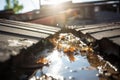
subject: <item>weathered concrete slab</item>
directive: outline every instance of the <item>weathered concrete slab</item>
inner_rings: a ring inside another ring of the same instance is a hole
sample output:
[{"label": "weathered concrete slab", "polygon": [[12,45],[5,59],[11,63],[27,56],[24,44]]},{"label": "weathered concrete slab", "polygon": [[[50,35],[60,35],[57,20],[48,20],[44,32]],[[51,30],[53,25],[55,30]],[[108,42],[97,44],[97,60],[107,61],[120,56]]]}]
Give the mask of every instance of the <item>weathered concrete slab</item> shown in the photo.
[{"label": "weathered concrete slab", "polygon": [[0,19],[1,24],[2,23],[9,24],[17,26],[22,26],[30,28],[39,29],[48,31],[55,32],[60,30],[60,28],[49,26],[38,24],[30,23],[26,22],[22,22],[18,21],[8,20]]},{"label": "weathered concrete slab", "polygon": [[78,32],[79,30],[83,33],[85,34],[88,33],[89,34],[96,39],[100,40],[101,39],[105,37],[109,38],[111,40],[117,44],[120,45],[120,26],[119,22],[115,23],[109,23],[97,24],[89,25],[85,25],[82,27],[75,28]]},{"label": "weathered concrete slab", "polygon": [[91,36],[95,37],[97,39],[102,39],[104,37],[109,37],[107,38],[112,37],[119,35],[120,35],[120,29],[116,29],[118,30],[112,30],[100,32],[91,34]]},{"label": "weathered concrete slab", "polygon": [[119,45],[120,45],[120,37],[115,37],[117,38],[110,38],[110,40],[111,40],[115,43]]},{"label": "weathered concrete slab", "polygon": [[45,38],[56,33],[57,32],[61,30],[60,28],[48,26],[35,24],[22,22],[17,21],[7,20],[0,19],[0,31],[5,32],[6,32],[18,35],[22,35],[28,37],[26,36],[32,37],[41,38]]},{"label": "weathered concrete slab", "polygon": [[8,32],[11,33],[15,34],[28,36],[41,38],[45,38],[49,36],[49,34],[47,34],[36,32],[31,31],[27,30],[17,29],[9,27],[4,26],[0,26],[0,31]]},{"label": "weathered concrete slab", "polygon": [[104,26],[102,27],[95,28],[89,29],[80,30],[84,33],[91,33],[89,34],[94,33],[95,33],[107,31],[118,29],[120,29],[120,26],[106,26],[108,27]]},{"label": "weathered concrete slab", "polygon": [[80,25],[83,27],[77,27],[74,29],[79,30],[84,30],[95,29],[105,27],[114,25],[114,23],[108,23],[110,24],[104,23],[99,23],[101,24],[97,24],[85,25]]}]

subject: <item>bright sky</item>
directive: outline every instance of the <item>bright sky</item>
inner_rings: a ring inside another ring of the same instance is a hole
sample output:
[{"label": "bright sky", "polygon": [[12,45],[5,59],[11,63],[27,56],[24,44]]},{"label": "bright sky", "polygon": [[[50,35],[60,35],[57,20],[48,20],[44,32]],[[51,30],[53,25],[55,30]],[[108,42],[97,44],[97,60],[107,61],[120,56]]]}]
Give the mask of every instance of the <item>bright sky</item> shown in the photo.
[{"label": "bright sky", "polygon": [[[22,4],[24,6],[24,9],[22,11],[20,11],[22,13],[28,12],[34,10],[34,9],[39,9],[39,0],[19,0],[19,3]],[[57,3],[60,3],[64,1],[70,1],[70,0],[41,0],[42,1],[41,4],[57,4]],[[3,10],[5,5],[5,0],[0,0],[0,10]],[[73,2],[86,2],[86,1],[95,1],[95,0],[73,0]],[[97,1],[97,0],[96,1]]]}]

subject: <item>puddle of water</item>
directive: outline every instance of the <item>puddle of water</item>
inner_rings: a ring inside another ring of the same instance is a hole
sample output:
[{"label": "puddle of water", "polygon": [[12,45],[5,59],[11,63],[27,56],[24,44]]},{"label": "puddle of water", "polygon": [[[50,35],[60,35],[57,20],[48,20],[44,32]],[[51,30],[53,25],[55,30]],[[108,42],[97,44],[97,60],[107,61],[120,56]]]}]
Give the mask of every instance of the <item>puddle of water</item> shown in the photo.
[{"label": "puddle of water", "polygon": [[89,79],[94,80],[98,80],[98,79],[97,75],[96,77],[97,71],[94,67],[94,69],[89,69],[90,65],[87,59],[88,58],[84,58],[86,57],[79,55],[81,54],[77,55],[74,55],[74,56],[76,60],[73,62],[72,63],[66,55],[65,56],[63,52],[60,52],[56,50],[54,50],[52,54],[49,56],[48,57],[51,63],[50,63],[49,67],[43,67],[43,70],[42,68],[43,73],[49,76],[51,76],[56,79],[59,80],[87,80]]},{"label": "puddle of water", "polygon": [[[31,78],[30,79],[30,80],[34,80],[34,78],[35,77],[40,76],[39,77],[39,79],[44,80],[44,79],[45,78],[45,80],[50,80],[46,78],[50,78],[49,77],[56,79],[57,80],[99,80],[99,79],[96,75],[98,72],[96,68],[90,65],[90,63],[89,63],[86,55],[89,53],[86,51],[93,51],[91,50],[90,49],[90,48],[86,46],[83,42],[81,42],[79,38],[77,38],[73,35],[69,33],[69,34],[64,33],[66,34],[61,34],[58,39],[53,39],[53,44],[57,45],[55,49],[51,52],[49,56],[46,57],[46,58],[48,61],[49,66],[43,67],[41,71],[42,75],[40,75],[39,76],[40,72],[39,70],[37,71],[36,72],[34,77]],[[45,75],[48,77],[44,77],[42,76]],[[37,76],[36,75],[37,74],[38,74]]]},{"label": "puddle of water", "polygon": [[[99,56],[95,54],[91,47],[88,46],[81,41],[80,38],[75,37],[73,34],[69,33],[62,33],[56,38],[54,38],[51,40],[54,45],[56,46],[55,48],[45,59],[49,60],[48,61],[49,66],[44,66],[41,70],[41,72],[39,72],[39,70],[35,72],[33,77],[30,78],[30,80],[36,80],[36,78],[42,80],[119,80],[120,76],[120,75],[116,70],[116,68],[112,67],[109,63]],[[41,75],[38,74],[42,73],[41,74]],[[37,74],[37,78],[36,76]]]},{"label": "puddle of water", "polygon": [[[12,60],[12,59],[5,63],[3,63],[3,67],[1,68],[0,69],[1,73],[0,76],[1,79],[5,78],[5,80],[8,80],[6,79],[13,80],[54,80],[119,80],[120,78],[120,74],[115,69],[111,68],[110,63],[105,61],[104,59],[99,56],[95,54],[91,47],[90,47],[85,44],[78,38],[73,35],[74,34],[68,33],[69,34],[65,33],[66,34],[58,35],[58,37],[51,38],[50,40],[55,46],[55,48],[51,50],[51,46],[49,50],[49,48],[48,43],[50,46],[49,42],[41,40],[46,44],[44,46],[40,41],[38,45],[37,43],[37,47],[40,47],[40,49],[37,49],[38,51],[36,51],[36,46],[36,45],[31,47],[24,52],[24,50],[23,49],[23,54],[19,55],[19,56],[14,58],[14,60]],[[2,77],[1,75],[4,75],[8,77]],[[43,45],[42,48],[41,48],[41,45]],[[42,51],[38,53],[37,52],[39,51]],[[7,72],[7,76],[6,74]],[[10,79],[8,78],[12,78]],[[34,51],[31,51],[32,50]],[[29,53],[26,53],[27,52]]]}]

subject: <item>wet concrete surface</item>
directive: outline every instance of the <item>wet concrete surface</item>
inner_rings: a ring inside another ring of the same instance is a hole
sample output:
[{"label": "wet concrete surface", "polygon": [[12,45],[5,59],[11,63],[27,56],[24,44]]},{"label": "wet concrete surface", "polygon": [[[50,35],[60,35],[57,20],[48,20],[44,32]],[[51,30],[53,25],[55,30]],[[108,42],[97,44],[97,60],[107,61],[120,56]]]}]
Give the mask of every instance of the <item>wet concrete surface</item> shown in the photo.
[{"label": "wet concrete surface", "polygon": [[12,61],[13,57],[19,54],[21,49],[26,48],[32,45],[32,44],[37,42],[38,40],[30,38],[32,39],[29,38],[26,38],[22,36],[21,38],[21,36],[17,36],[9,34],[5,34],[1,33],[0,36],[0,79],[5,80],[19,80],[16,78],[17,77],[15,76],[19,74],[19,71],[17,74],[14,73],[16,70],[17,69],[14,69]]},{"label": "wet concrete surface", "polygon": [[[13,56],[7,60],[3,62],[0,62],[1,67],[0,68],[0,78],[5,80],[9,79],[10,80],[119,80],[120,76],[119,72],[108,62],[103,59],[103,58],[96,54],[95,54],[93,50],[83,42],[82,42],[80,38],[76,37],[70,33],[64,33],[51,38],[50,36],[50,42],[52,38],[52,43],[57,46],[49,48],[49,41],[47,43],[45,38],[41,40],[36,44],[32,45],[32,46],[25,49],[21,50],[20,55],[19,53],[17,57],[15,56]],[[12,40],[5,43],[6,41],[1,42],[0,44],[5,46],[6,43],[6,47],[7,46],[11,44],[13,48],[15,48],[21,46],[25,46],[21,44],[28,40],[21,40],[17,39],[19,40]],[[16,46],[16,42],[20,42],[20,44],[17,44]],[[47,46],[48,48],[46,51]]]},{"label": "wet concrete surface", "polygon": [[15,56],[15,55],[19,54],[19,53],[22,48],[26,48],[32,45],[32,44],[37,42],[39,40],[24,38],[25,37],[15,36],[4,34],[0,34],[0,38],[1,36],[0,41],[0,61],[4,61],[9,59],[11,55]]}]

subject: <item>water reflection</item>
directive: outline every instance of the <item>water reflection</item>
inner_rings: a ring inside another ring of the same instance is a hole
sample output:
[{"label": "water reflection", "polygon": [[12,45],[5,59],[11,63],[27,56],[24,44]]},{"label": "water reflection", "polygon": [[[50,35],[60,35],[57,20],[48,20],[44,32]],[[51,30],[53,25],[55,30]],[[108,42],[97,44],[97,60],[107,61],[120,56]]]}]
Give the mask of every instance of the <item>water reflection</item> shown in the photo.
[{"label": "water reflection", "polygon": [[[36,51],[36,45],[33,46],[28,48],[27,50],[23,50],[23,53],[22,53],[14,58],[12,58],[9,60],[3,63],[0,63],[1,65],[0,71],[1,71],[0,75],[0,79],[11,80],[53,80],[119,80],[120,78],[120,74],[113,67],[112,68],[110,63],[106,61],[102,58],[94,53],[94,52],[90,46],[88,46],[81,41],[80,38],[75,37],[73,34],[69,33],[68,33],[57,35],[59,37],[54,37],[51,39],[50,40],[52,43],[45,39],[41,40],[41,43],[40,40],[38,45],[37,43],[37,47],[39,47],[41,48]],[[52,47],[48,48],[53,44],[55,45],[55,48]],[[41,52],[37,53],[36,53],[41,50],[42,50]],[[42,45],[42,49],[41,46],[41,44]]]},{"label": "water reflection", "polygon": [[[59,80],[81,80],[79,79],[84,80],[90,80],[88,79],[94,80],[98,80],[98,77],[96,76],[97,72],[96,68],[90,66],[89,62],[88,62],[87,58],[84,58],[86,57],[79,55],[81,54],[77,55],[75,55],[73,56],[77,59],[73,62],[71,62],[67,56],[67,55],[64,54],[64,52],[59,52],[58,50],[54,50],[52,54],[46,58],[51,62],[48,64],[51,64],[47,67],[43,67],[42,69],[42,73],[48,75],[46,76],[51,76],[56,79]],[[39,70],[38,71],[39,73]]]},{"label": "water reflection", "polygon": [[[65,33],[63,34],[59,34],[58,37],[55,37],[51,39],[52,43],[56,46],[54,50],[47,57],[48,62],[49,66],[44,66],[41,71],[43,75],[41,75],[39,79],[42,80],[119,80],[120,75],[119,73],[115,71],[115,69],[110,66],[110,64],[103,59],[99,57],[101,56],[96,55],[90,46],[88,46],[81,41],[80,38],[75,37],[73,34],[69,33]],[[36,73],[38,73],[37,71]]]},{"label": "water reflection", "polygon": [[[90,50],[90,52],[91,52],[90,48],[81,41],[80,40],[80,39],[74,36],[74,35],[70,33],[66,33],[64,34],[60,34],[55,40],[53,37],[53,44],[57,45],[56,46],[56,48],[52,51],[54,52],[49,53],[50,55],[45,58],[49,61],[48,62],[49,66],[43,67],[41,71],[42,71],[42,73],[48,77],[51,77],[57,80],[90,80],[88,79],[92,80],[96,80],[100,79],[95,75],[98,73],[95,67],[91,67],[91,66],[88,61],[86,56]],[[47,77],[46,80],[48,80]],[[42,75],[41,78],[43,77]],[[38,73],[37,71],[36,73]]]}]

